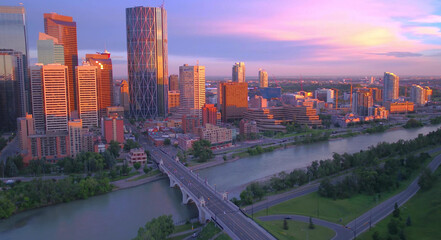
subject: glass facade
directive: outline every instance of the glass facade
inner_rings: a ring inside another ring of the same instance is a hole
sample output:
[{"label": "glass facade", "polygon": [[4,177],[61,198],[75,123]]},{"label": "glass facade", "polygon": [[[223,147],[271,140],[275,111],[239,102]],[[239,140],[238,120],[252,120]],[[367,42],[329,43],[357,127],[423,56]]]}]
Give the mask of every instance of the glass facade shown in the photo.
[{"label": "glass facade", "polygon": [[25,112],[31,112],[30,105],[30,88],[29,79],[27,75],[27,68],[28,64],[27,53],[28,52],[27,47],[26,24],[25,11],[24,7],[20,6],[0,6],[0,49],[6,49],[11,50],[15,52],[19,52],[23,55],[20,57],[22,60],[21,73],[19,74],[23,77],[20,88],[20,102],[21,106],[19,116],[25,116]]},{"label": "glass facade", "polygon": [[130,115],[135,118],[148,118],[163,117],[167,114],[168,88],[168,46],[166,16],[166,12],[163,8],[143,7],[126,8],[127,42],[128,64],[130,103]]},{"label": "glass facade", "polygon": [[23,60],[23,56],[21,52],[17,52],[10,50],[0,50],[0,129],[4,131],[11,131],[16,129],[17,124],[16,119],[21,116],[23,106],[22,101],[23,85],[24,81]]}]

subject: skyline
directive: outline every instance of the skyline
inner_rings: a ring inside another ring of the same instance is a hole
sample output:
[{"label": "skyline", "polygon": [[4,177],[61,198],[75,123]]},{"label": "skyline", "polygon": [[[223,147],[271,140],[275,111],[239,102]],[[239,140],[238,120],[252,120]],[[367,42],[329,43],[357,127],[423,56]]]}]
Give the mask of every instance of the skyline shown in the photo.
[{"label": "skyline", "polygon": [[[235,2],[229,0],[208,4],[200,0],[189,2],[165,1],[165,8],[168,13],[168,22],[170,74],[177,74],[182,63],[192,65],[198,61],[207,68],[207,76],[229,76],[233,63],[243,60],[247,66],[247,77],[257,78],[259,68],[265,68],[270,76],[330,75],[381,75],[386,71],[393,72],[399,75],[441,75],[441,3],[428,0],[415,3],[411,0],[382,2],[378,0],[366,1],[354,3],[342,0],[329,3],[325,1],[295,2],[288,1],[268,2],[262,0]],[[36,2],[27,0],[23,1],[6,0],[2,5],[17,6],[19,2],[23,2],[26,9],[29,51],[31,65],[37,61],[36,46],[39,32],[44,32],[43,13],[53,12],[73,17],[77,23],[79,56],[80,60],[88,53],[103,52],[105,47],[112,55],[115,78],[127,78],[125,18],[125,8],[143,5],[157,8],[162,2],[157,0],[148,2],[138,1],[99,1],[87,2],[88,8],[84,8],[85,0],[67,3],[50,0]]]}]

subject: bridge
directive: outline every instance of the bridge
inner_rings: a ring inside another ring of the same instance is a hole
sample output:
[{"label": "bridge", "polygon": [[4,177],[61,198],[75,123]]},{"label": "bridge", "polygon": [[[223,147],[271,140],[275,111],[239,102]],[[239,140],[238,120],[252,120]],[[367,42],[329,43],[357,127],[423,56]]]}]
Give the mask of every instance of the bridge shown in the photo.
[{"label": "bridge", "polygon": [[159,169],[170,178],[170,187],[179,187],[182,193],[183,204],[193,203],[196,205],[199,213],[199,220],[202,224],[209,220],[214,222],[228,234],[231,238],[245,240],[275,239],[274,237],[241,212],[239,208],[228,199],[227,193],[217,193],[208,183],[186,167],[180,162],[158,149],[152,150],[152,155],[159,164]]}]

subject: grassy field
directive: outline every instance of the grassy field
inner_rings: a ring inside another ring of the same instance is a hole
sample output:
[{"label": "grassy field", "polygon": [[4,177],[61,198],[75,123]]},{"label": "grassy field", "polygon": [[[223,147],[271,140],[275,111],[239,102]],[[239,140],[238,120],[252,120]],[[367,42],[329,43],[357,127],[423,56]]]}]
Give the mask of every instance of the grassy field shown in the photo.
[{"label": "grassy field", "polygon": [[213,222],[211,222],[207,224],[199,234],[199,235],[197,239],[200,240],[208,240],[212,238],[214,236],[221,231]]},{"label": "grassy field", "polygon": [[217,240],[231,240],[231,238],[225,233],[222,234],[215,239]]},{"label": "grassy field", "polygon": [[310,230],[308,227],[309,223],[298,222],[290,220],[287,221],[288,226],[288,230],[283,230],[283,220],[278,220],[274,221],[259,221],[259,224],[262,226],[278,239],[280,240],[307,239],[307,238],[317,240],[327,240],[332,238],[336,234],[332,230],[321,226],[315,225],[315,229]]},{"label": "grassy field", "polygon": [[[350,198],[333,200],[329,198],[320,197],[317,192],[293,199],[287,201],[272,207],[268,208],[268,215],[279,214],[293,214],[317,217],[329,221],[342,224],[346,224],[375,206],[377,204],[385,200],[402,191],[413,181],[420,171],[415,171],[409,179],[400,183],[400,187],[392,191],[381,193],[380,197],[376,200],[375,196],[373,196],[362,194],[358,194]],[[254,214],[254,216],[266,216],[266,209]],[[423,165],[425,166],[433,158],[429,158]],[[436,157],[436,153],[431,155]]]},{"label": "grassy field", "polygon": [[[438,240],[441,236],[441,170],[440,168],[436,171],[437,181],[432,188],[426,191],[420,191],[412,198],[400,208],[403,226],[408,216],[411,218],[411,226],[405,226],[404,231],[406,239],[413,240],[413,239],[424,240]],[[386,239],[388,235],[387,225],[393,216],[388,216],[388,217],[379,222],[375,227],[359,236],[358,239],[365,240],[372,240],[372,234],[376,231],[380,232],[381,239]]]},{"label": "grassy field", "polygon": [[161,172],[157,169],[152,171],[151,171],[146,174],[142,174],[142,175],[137,177],[133,179],[127,180],[130,181],[135,181],[150,177],[156,175],[160,173]]}]

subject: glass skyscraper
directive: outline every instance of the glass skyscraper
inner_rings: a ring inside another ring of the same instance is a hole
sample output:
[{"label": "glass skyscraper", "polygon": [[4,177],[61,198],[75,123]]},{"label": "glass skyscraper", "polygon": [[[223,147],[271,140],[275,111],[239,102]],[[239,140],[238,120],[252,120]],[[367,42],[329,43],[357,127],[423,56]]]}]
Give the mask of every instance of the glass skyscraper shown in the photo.
[{"label": "glass skyscraper", "polygon": [[[19,96],[20,110],[18,117],[21,116],[25,116],[25,113],[31,111],[30,106],[30,88],[29,79],[27,75],[28,57],[26,26],[25,9],[21,6],[0,6],[0,49],[6,50],[11,54],[16,56],[21,53],[21,57],[18,57],[19,61],[17,64],[22,66],[17,66],[21,69],[16,73],[20,75],[15,77],[20,85],[17,89],[16,95]],[[0,91],[5,91],[4,89]]]},{"label": "glass skyscraper", "polygon": [[167,23],[166,11],[162,8],[148,7],[126,8],[127,41],[128,67],[129,82],[130,102],[130,116],[136,118],[152,118],[165,116],[167,112],[168,74],[168,56]]},{"label": "glass skyscraper", "polygon": [[383,82],[384,82],[383,95],[383,102],[391,101],[396,100],[399,98],[399,78],[398,76],[394,74],[389,72],[385,72]]}]

